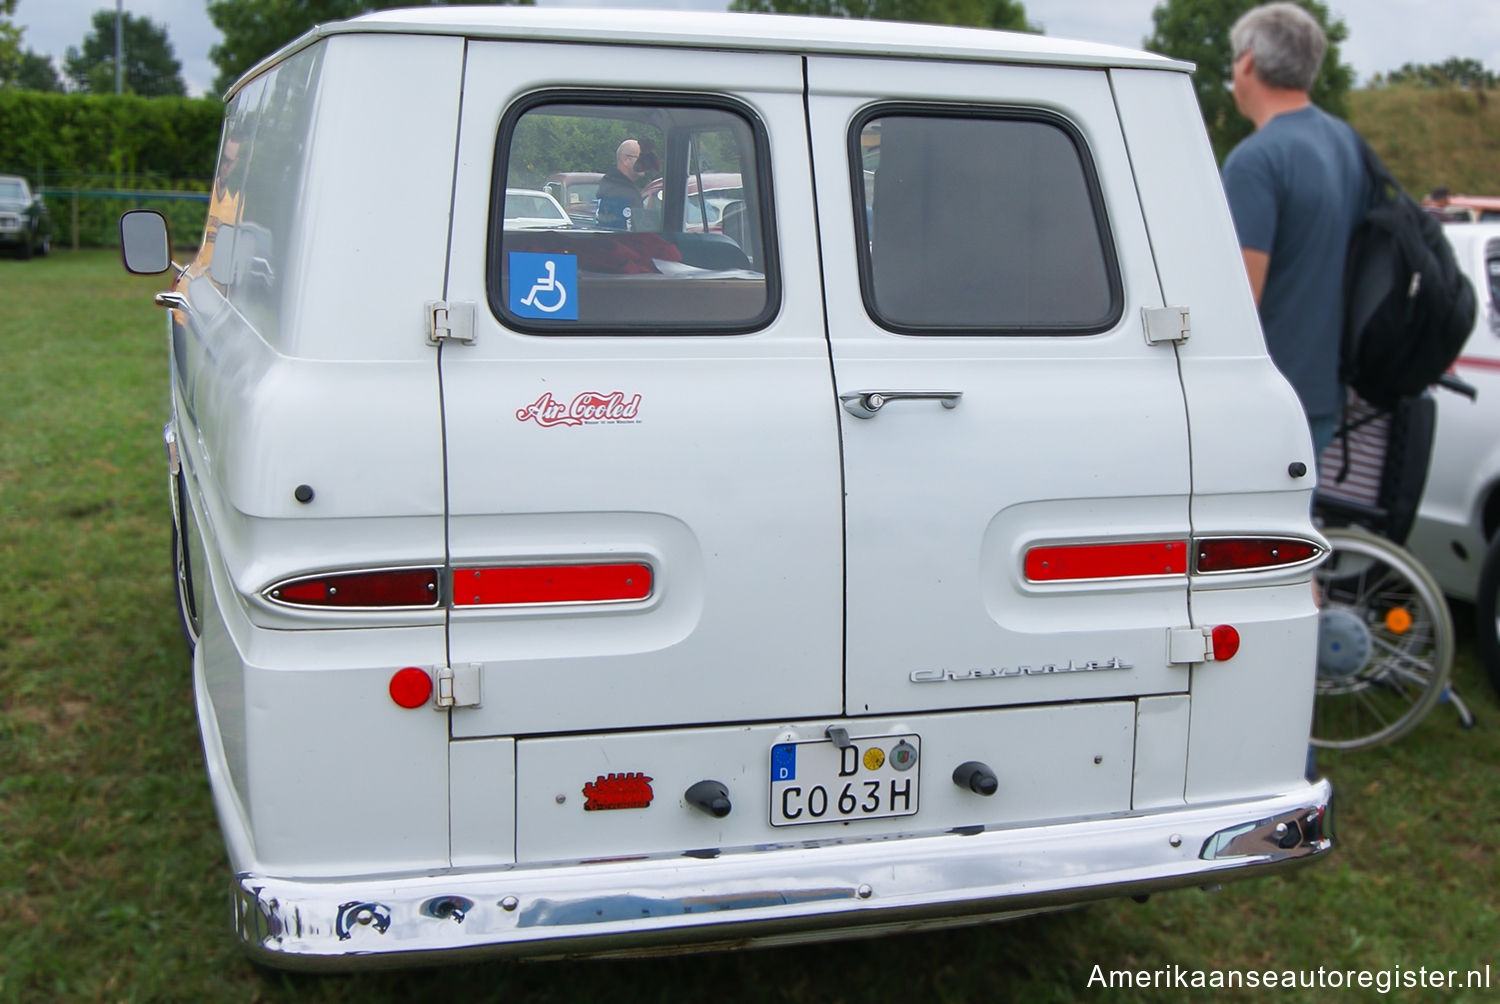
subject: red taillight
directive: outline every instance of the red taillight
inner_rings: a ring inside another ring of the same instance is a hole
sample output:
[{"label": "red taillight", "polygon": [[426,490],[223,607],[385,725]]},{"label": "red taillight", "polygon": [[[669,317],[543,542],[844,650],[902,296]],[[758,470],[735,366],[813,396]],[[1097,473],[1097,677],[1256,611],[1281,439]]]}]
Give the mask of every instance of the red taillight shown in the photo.
[{"label": "red taillight", "polygon": [[1032,548],[1026,553],[1024,567],[1026,577],[1032,581],[1079,580],[1138,576],[1181,575],[1187,572],[1187,542],[1183,540],[1067,545]]},{"label": "red taillight", "polygon": [[330,608],[374,608],[435,607],[438,602],[438,578],[436,569],[393,569],[387,570],[352,572],[308,577],[281,583],[267,590],[267,596],[277,602],[299,606]]},{"label": "red taillight", "polygon": [[388,687],[391,698],[400,707],[410,709],[422,706],[429,700],[433,687],[431,678],[427,672],[417,667],[406,667],[393,674]]},{"label": "red taillight", "polygon": [[1252,570],[1297,564],[1317,557],[1321,550],[1310,541],[1279,538],[1211,538],[1197,541],[1197,572],[1204,573]]},{"label": "red taillight", "polygon": [[517,566],[456,570],[453,574],[453,601],[455,606],[586,603],[639,600],[651,595],[652,573],[648,565],[637,563],[610,564]]}]

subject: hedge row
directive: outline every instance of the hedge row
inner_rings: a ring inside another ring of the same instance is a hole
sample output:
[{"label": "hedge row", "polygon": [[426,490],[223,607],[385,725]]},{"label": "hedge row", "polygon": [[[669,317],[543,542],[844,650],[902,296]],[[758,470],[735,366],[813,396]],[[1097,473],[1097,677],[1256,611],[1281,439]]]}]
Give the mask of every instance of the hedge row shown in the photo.
[{"label": "hedge row", "polygon": [[137,205],[160,209],[168,216],[176,242],[192,244],[201,234],[206,204],[189,198],[125,199],[108,193],[151,191],[176,192],[206,192],[210,186],[224,111],[223,103],[215,98],[144,98],[133,95],[89,95],[34,92],[0,88],[0,173],[19,174],[45,193],[54,220],[55,244],[115,245],[119,212]]}]

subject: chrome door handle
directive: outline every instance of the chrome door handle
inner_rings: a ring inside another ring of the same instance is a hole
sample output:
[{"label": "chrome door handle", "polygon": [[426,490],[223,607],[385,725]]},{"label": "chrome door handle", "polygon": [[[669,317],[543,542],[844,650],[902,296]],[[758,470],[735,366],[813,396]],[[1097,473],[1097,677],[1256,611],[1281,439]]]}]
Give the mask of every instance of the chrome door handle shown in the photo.
[{"label": "chrome door handle", "polygon": [[863,419],[873,418],[886,403],[895,400],[936,400],[946,409],[956,409],[963,392],[954,391],[864,390],[840,395],[840,399],[845,410],[855,417]]}]

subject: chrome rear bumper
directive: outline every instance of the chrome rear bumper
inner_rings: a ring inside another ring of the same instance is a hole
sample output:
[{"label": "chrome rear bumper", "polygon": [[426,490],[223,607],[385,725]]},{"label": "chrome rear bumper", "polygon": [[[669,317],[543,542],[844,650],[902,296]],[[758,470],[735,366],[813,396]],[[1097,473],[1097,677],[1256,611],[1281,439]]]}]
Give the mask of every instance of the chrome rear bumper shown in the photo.
[{"label": "chrome rear bumper", "polygon": [[1330,816],[1331,784],[1324,780],[1276,797],[1154,814],[1015,828],[954,832],[877,841],[792,843],[743,850],[691,852],[683,856],[323,882],[241,874],[233,885],[234,922],[253,957],[278,968],[334,970],[409,965],[488,955],[543,957],[621,954],[755,942],[810,940],[897,926],[907,929],[979,921],[1101,899],[1267,874],[1319,857],[1332,847]]}]

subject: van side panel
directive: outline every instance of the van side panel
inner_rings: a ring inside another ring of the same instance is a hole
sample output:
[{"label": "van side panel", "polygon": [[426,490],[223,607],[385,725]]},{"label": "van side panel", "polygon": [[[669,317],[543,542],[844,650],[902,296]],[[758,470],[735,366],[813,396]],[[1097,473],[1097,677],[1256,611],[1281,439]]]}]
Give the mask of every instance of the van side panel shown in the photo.
[{"label": "van side panel", "polygon": [[[234,799],[219,791],[220,813],[239,870],[326,874],[443,867],[449,862],[447,716],[428,707],[398,708],[387,690],[394,672],[409,665],[431,672],[444,661],[444,620],[438,609],[393,612],[298,610],[268,600],[269,587],[285,579],[317,572],[444,564],[441,419],[435,353],[425,339],[422,304],[442,296],[463,44],[452,38],[338,37],[276,65],[241,91],[227,128],[243,174],[231,180],[214,256],[201,256],[182,282],[192,307],[175,335],[185,342],[173,415],[180,421],[190,395],[195,422],[177,435],[200,533],[211,555],[197,573],[212,576],[200,685],[211,698],[216,728],[205,728],[206,753],[234,780]],[[385,818],[380,806],[401,805],[400,818]]]},{"label": "van side panel", "polygon": [[[1189,417],[1193,479],[1192,526],[1195,537],[1242,534],[1317,537],[1309,518],[1314,466],[1310,436],[1295,394],[1267,356],[1225,199],[1187,75],[1116,69],[1110,73],[1158,268],[1165,304],[1190,308],[1192,335],[1177,348]],[[1317,622],[1308,568],[1289,575],[1254,574],[1234,582],[1196,575],[1190,599],[1194,625],[1234,624],[1240,631],[1243,645],[1232,661],[1194,665],[1187,794],[1190,803],[1289,788],[1301,782],[1313,700]],[[1291,465],[1301,462],[1309,473],[1296,477]]]}]

